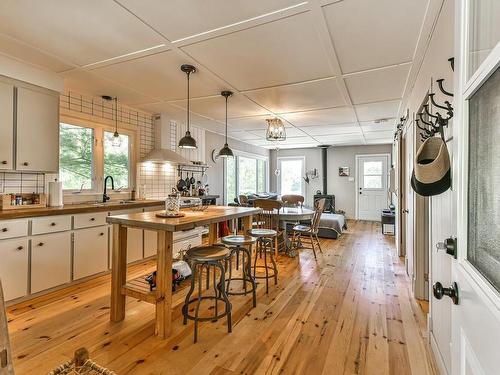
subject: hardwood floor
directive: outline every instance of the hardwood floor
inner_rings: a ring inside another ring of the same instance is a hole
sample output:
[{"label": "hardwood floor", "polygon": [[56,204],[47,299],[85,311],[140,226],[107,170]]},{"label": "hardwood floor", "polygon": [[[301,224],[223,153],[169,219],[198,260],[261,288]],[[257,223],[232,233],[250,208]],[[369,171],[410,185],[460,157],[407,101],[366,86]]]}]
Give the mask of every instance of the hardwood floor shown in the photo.
[{"label": "hardwood floor", "polygon": [[[73,351],[82,346],[88,347],[92,360],[120,374],[261,374],[265,373],[304,374],[437,374],[426,336],[426,317],[415,300],[410,297],[410,283],[404,272],[403,264],[396,254],[392,237],[380,235],[380,224],[368,222],[350,222],[350,229],[338,240],[321,240],[324,253],[315,261],[311,250],[303,250],[298,258],[279,257],[279,282],[277,288],[271,283],[269,296],[264,293],[264,283],[259,284],[257,308],[251,309],[251,295],[232,297],[233,311],[233,333],[227,334],[225,319],[212,323],[200,323],[199,343],[193,344],[193,322],[183,327],[179,306],[175,310],[172,336],[165,341],[154,337],[154,306],[127,297],[126,319],[119,323],[109,323],[109,306],[110,280],[108,275],[8,308],[8,315],[16,374],[43,374],[72,357]],[[131,267],[130,276],[135,277],[154,267],[153,261]],[[174,304],[180,306],[185,289],[174,294]]]}]

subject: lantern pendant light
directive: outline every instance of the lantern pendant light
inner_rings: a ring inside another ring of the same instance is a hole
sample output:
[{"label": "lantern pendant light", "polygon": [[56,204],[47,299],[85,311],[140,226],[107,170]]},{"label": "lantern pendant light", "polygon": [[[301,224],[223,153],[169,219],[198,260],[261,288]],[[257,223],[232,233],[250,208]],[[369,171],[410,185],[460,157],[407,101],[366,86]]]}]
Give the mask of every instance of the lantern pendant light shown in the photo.
[{"label": "lantern pendant light", "polygon": [[187,76],[187,130],[184,137],[179,140],[178,148],[193,149],[197,148],[196,140],[191,136],[190,129],[190,84],[189,86],[190,80],[190,74],[195,72],[197,70],[194,66],[186,64],[181,65],[181,69]]},{"label": "lantern pendant light", "polygon": [[230,158],[234,157],[233,151],[229,148],[227,138],[228,127],[227,114],[227,106],[228,98],[234,94],[230,91],[222,91],[221,94],[225,99],[225,143],[223,147],[219,152],[217,156],[217,158]]},{"label": "lantern pendant light", "polygon": [[266,119],[268,126],[266,134],[266,140],[271,141],[282,141],[286,140],[286,130],[284,125],[280,118],[273,118],[271,119]]}]

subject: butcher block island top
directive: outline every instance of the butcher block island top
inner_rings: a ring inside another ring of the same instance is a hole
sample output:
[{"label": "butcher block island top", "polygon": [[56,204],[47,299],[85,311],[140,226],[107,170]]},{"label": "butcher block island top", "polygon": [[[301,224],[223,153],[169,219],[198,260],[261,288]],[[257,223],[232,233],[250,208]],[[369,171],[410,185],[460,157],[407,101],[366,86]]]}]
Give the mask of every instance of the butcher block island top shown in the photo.
[{"label": "butcher block island top", "polygon": [[[178,218],[161,218],[156,216],[157,211],[108,216],[107,222],[113,225],[113,237],[110,320],[116,322],[122,321],[125,317],[125,297],[129,296],[156,305],[155,334],[162,338],[168,337],[171,331],[172,309],[172,269],[173,247],[173,232],[186,230],[205,225],[209,225],[209,244],[217,243],[218,223],[234,219],[241,218],[244,230],[251,229],[253,215],[259,213],[262,209],[247,207],[210,206],[204,211],[192,211],[188,209],[181,210],[186,215]],[[143,276],[127,282],[127,228],[136,228],[157,231],[157,261],[156,290],[152,291],[145,285]]]}]

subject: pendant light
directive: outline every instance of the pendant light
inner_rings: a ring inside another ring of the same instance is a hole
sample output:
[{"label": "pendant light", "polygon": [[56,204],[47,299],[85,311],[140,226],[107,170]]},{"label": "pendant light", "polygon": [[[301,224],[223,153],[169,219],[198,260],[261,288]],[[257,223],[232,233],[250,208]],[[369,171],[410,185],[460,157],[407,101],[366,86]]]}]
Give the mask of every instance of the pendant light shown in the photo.
[{"label": "pendant light", "polygon": [[181,69],[187,76],[187,130],[184,137],[179,140],[178,148],[193,149],[197,148],[196,140],[191,136],[190,129],[190,87],[189,83],[190,79],[190,74],[195,72],[197,70],[194,66],[187,64],[182,64]]},{"label": "pendant light", "polygon": [[266,140],[271,141],[282,141],[286,140],[286,132],[285,127],[282,121],[278,118],[274,118],[270,119],[266,119],[268,126],[266,133]]},{"label": "pendant light", "polygon": [[230,158],[234,157],[233,151],[229,148],[227,140],[227,130],[228,128],[227,113],[228,98],[234,94],[230,91],[222,91],[221,94],[225,99],[225,143],[223,147],[219,152],[217,156],[217,158],[226,158],[230,157]]},{"label": "pendant light", "polygon": [[113,97],[108,95],[104,95],[103,94],[102,99],[109,101],[114,100],[115,103],[114,108],[115,129],[113,136],[112,145],[114,147],[120,147],[122,143],[122,140],[119,133],[118,132],[118,127],[117,106],[117,97],[113,98]]}]

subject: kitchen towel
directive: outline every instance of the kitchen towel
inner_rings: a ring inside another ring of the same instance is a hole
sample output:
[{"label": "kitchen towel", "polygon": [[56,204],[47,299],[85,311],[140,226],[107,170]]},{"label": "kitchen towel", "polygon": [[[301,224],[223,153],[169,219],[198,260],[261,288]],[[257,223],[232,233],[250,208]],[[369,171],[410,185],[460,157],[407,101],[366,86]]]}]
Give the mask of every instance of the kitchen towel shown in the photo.
[{"label": "kitchen towel", "polygon": [[58,207],[63,206],[63,189],[62,182],[56,180],[52,182],[49,182],[49,206],[54,207]]}]

